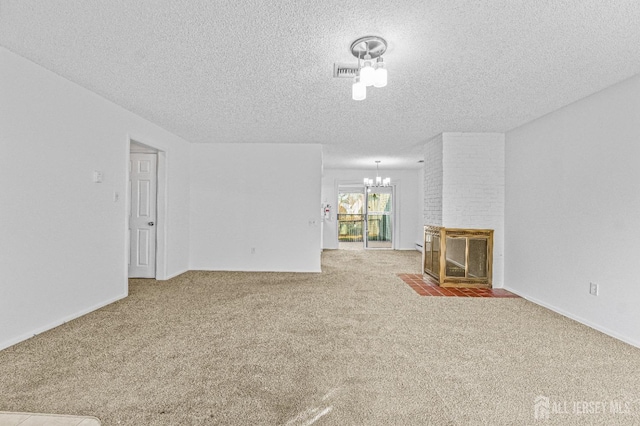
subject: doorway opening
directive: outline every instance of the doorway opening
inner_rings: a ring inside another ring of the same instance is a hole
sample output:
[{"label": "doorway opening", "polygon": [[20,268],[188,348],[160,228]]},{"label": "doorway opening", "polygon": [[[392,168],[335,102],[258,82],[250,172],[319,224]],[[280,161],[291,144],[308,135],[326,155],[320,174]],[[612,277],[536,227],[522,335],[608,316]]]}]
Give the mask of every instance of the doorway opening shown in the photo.
[{"label": "doorway opening", "polygon": [[393,239],[394,235],[393,230],[394,219],[393,202],[393,187],[366,188],[362,187],[339,187],[338,196],[338,233],[338,248],[347,250],[376,249],[394,249]]}]

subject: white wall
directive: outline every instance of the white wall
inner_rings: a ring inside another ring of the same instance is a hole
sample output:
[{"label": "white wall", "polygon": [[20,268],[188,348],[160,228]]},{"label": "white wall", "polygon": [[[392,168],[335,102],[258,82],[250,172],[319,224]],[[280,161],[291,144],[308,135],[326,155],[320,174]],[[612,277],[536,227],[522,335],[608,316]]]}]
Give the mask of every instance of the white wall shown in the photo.
[{"label": "white wall", "polygon": [[[0,349],[11,345],[127,295],[126,234],[126,180],[129,137],[166,149],[168,166],[167,211],[168,231],[167,273],[171,274],[187,268],[188,248],[186,230],[188,226],[188,146],[184,141],[112,103],[0,47]],[[95,169],[104,173],[104,183],[92,183],[92,173]],[[114,202],[114,192],[120,192],[120,201]]]},{"label": "white wall", "polygon": [[504,285],[504,217],[505,187],[505,136],[501,133],[443,133],[442,223],[444,227],[494,229],[493,262],[492,286],[498,288]]},{"label": "white wall", "polygon": [[322,153],[320,145],[298,144],[194,144],[191,148],[191,198],[190,269],[206,270],[279,271],[319,272],[321,251],[320,234]]},{"label": "white wall", "polygon": [[[625,81],[507,133],[506,142],[506,287],[532,300],[640,347],[640,289],[637,264],[640,252],[640,133],[640,75]],[[599,283],[600,293],[597,297],[589,294],[589,282]]]},{"label": "white wall", "polygon": [[[421,174],[418,169],[400,170],[380,170],[381,177],[390,177],[392,182],[396,189],[396,221],[397,225],[396,234],[396,249],[415,249],[415,242],[422,240],[422,218],[420,214],[423,203],[423,194],[420,183]],[[322,181],[322,202],[332,204],[332,219],[323,221],[323,247],[327,249],[338,249],[336,217],[337,211],[338,184],[353,184],[361,186],[364,177],[375,177],[375,169],[370,170],[354,169],[325,169]]]}]

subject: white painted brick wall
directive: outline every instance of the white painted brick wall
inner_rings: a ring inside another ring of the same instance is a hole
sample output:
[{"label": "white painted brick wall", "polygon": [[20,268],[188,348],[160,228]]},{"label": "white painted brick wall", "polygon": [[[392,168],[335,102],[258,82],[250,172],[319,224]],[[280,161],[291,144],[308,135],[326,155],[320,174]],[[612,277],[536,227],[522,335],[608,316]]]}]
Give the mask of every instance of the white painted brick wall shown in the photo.
[{"label": "white painted brick wall", "polygon": [[505,189],[504,134],[492,133],[445,133],[427,142],[425,149],[425,208],[424,213],[425,223],[449,227],[494,229],[494,236],[493,287],[502,287],[504,275],[504,193]]},{"label": "white painted brick wall", "polygon": [[428,141],[425,146],[424,165],[424,224],[442,226],[443,178],[443,145],[442,134]]},{"label": "white painted brick wall", "polygon": [[504,227],[504,134],[490,133],[444,133],[443,139],[442,219],[445,227],[491,228]]}]

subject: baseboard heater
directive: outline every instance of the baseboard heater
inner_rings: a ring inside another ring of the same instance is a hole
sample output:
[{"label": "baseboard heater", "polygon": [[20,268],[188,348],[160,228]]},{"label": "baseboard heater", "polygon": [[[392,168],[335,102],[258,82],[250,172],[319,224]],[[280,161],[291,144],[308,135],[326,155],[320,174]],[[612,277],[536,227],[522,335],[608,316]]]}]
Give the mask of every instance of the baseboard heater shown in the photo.
[{"label": "baseboard heater", "polygon": [[424,228],[423,263],[423,274],[435,278],[442,287],[469,287],[492,288],[493,230],[489,229],[450,228],[427,225]]}]

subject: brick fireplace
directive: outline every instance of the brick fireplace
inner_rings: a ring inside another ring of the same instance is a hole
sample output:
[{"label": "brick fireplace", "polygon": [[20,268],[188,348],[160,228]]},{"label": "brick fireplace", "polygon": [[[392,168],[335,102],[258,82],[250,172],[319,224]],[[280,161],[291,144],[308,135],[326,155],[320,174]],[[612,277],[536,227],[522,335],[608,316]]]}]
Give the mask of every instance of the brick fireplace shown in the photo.
[{"label": "brick fireplace", "polygon": [[[503,287],[504,263],[504,236],[505,154],[504,133],[479,133],[445,132],[427,141],[424,153],[424,225],[448,229],[479,230],[493,230],[491,277],[491,287]],[[448,248],[450,254],[461,250],[462,244],[459,240],[451,240],[453,246]],[[461,270],[456,270],[450,260],[449,273],[461,274]],[[453,260],[462,264],[459,253]],[[472,242],[470,249],[474,250],[476,242]],[[466,272],[476,275],[473,270]]]}]

